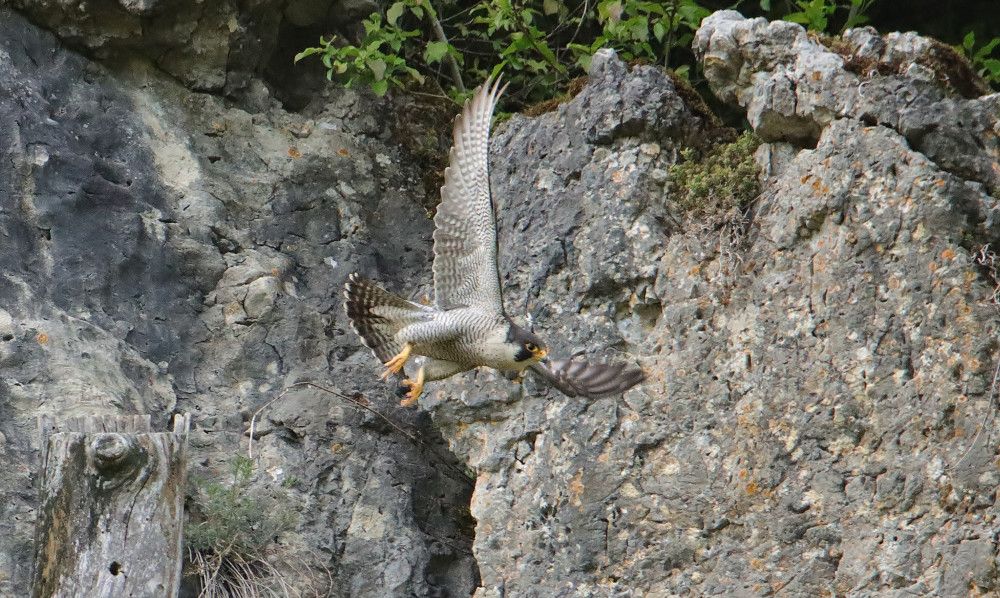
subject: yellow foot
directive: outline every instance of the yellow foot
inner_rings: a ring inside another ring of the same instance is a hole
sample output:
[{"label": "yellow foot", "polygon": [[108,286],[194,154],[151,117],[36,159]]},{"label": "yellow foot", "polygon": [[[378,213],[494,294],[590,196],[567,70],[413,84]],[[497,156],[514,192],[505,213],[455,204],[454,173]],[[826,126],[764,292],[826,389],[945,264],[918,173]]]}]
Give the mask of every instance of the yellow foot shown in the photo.
[{"label": "yellow foot", "polygon": [[385,380],[391,375],[399,373],[403,368],[406,362],[409,358],[413,347],[410,343],[406,343],[400,353],[392,358],[384,364],[387,369],[381,376],[381,379]]},{"label": "yellow foot", "polygon": [[400,405],[404,407],[409,407],[416,404],[424,386],[425,374],[424,368],[419,369],[416,380],[404,379],[401,384],[409,389],[405,398],[400,401]]}]

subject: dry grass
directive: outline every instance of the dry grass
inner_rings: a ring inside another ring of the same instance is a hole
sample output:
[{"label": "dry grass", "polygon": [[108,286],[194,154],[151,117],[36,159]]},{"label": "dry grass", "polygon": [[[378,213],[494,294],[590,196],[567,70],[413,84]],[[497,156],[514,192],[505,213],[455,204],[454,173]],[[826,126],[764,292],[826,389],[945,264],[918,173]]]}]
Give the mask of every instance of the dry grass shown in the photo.
[{"label": "dry grass", "polygon": [[232,479],[226,484],[215,482],[197,484],[190,506],[191,515],[185,529],[185,541],[188,557],[187,574],[199,578],[202,598],[300,598],[326,596],[332,584],[331,576],[322,559],[300,547],[295,547],[283,541],[288,532],[294,531],[299,520],[292,498],[284,488],[267,488],[254,483],[254,462],[244,457],[237,457],[233,464]]}]

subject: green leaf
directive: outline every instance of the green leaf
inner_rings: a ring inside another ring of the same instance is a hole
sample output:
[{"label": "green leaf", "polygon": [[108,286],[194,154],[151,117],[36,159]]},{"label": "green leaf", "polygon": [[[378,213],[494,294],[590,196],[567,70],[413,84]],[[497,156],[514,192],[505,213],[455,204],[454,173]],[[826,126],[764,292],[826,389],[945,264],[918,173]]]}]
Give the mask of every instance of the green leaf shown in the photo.
[{"label": "green leaf", "polygon": [[969,31],[963,38],[962,46],[966,51],[970,51],[974,48],[975,44],[975,35],[974,31]]},{"label": "green leaf", "polygon": [[604,0],[598,4],[598,17],[601,22],[616,22],[620,20],[622,16],[623,10],[622,4],[620,0]]},{"label": "green leaf", "polygon": [[555,55],[539,33],[538,38],[534,40],[534,44],[535,48],[551,65],[556,66],[556,65],[560,66]]},{"label": "green leaf", "polygon": [[762,11],[769,12],[771,9],[771,0],[760,0],[759,5]]},{"label": "green leaf", "polygon": [[790,13],[784,16],[783,20],[792,22],[804,25],[808,25],[810,22],[808,17],[805,12],[796,12]]},{"label": "green leaf", "polygon": [[304,58],[323,51],[323,49],[318,47],[311,47],[304,50],[295,55],[292,63],[296,63]]},{"label": "green leaf", "polygon": [[408,66],[404,66],[403,69],[409,74],[411,78],[418,82],[418,83],[423,84],[425,80],[424,76],[420,72],[413,68]]},{"label": "green leaf", "polygon": [[502,61],[494,67],[491,72],[490,78],[495,79],[503,70],[509,63],[506,61]]},{"label": "green leaf", "polygon": [[371,83],[371,90],[379,96],[384,96],[388,89],[388,80],[382,79]]},{"label": "green leaf", "polygon": [[367,35],[371,36],[378,32],[381,28],[381,16],[377,13],[373,13],[366,19],[362,23]]},{"label": "green leaf", "polygon": [[559,0],[543,0],[542,8],[545,15],[552,15],[558,13],[561,5]]},{"label": "green leaf", "polygon": [[678,13],[681,17],[681,20],[691,28],[697,28],[703,19],[710,15],[712,12],[694,2],[682,4],[678,9]]},{"label": "green leaf", "polygon": [[396,1],[386,12],[386,22],[390,25],[395,26],[398,20],[406,8],[404,2],[400,1]]},{"label": "green leaf", "polygon": [[993,39],[977,51],[976,52],[973,59],[975,61],[981,61],[989,57],[1000,42],[1000,37],[994,37]]},{"label": "green leaf", "polygon": [[989,78],[994,81],[998,78],[1000,78],[1000,60],[991,58],[985,60],[981,63],[985,70],[985,71],[989,73]]},{"label": "green leaf", "polygon": [[447,42],[435,41],[427,43],[424,53],[424,60],[429,64],[433,64],[441,61],[444,56],[449,52],[449,45]]},{"label": "green leaf", "polygon": [[419,19],[423,19],[424,15],[424,10],[421,6],[415,5],[410,7],[411,13]]},{"label": "green leaf", "polygon": [[664,8],[660,3],[643,2],[639,2],[634,5],[629,4],[629,8],[634,7],[637,12],[643,13],[649,15],[649,14],[665,16],[666,12]]},{"label": "green leaf", "polygon": [[631,38],[639,42],[647,42],[649,35],[649,26],[647,18],[643,16],[640,16],[630,20],[628,24]]},{"label": "green leaf", "polygon": [[654,23],[652,30],[653,30],[653,34],[656,40],[662,42],[667,32],[667,29],[662,20]]},{"label": "green leaf", "polygon": [[380,81],[384,79],[387,65],[386,62],[380,59],[370,59],[366,61],[366,65],[371,72],[373,77],[376,81]]}]

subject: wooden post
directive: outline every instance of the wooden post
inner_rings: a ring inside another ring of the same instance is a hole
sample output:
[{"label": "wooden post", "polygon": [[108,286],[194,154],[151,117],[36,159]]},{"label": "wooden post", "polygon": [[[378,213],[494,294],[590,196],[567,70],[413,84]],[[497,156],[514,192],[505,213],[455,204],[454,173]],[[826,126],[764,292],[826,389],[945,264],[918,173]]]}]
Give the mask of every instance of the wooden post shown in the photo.
[{"label": "wooden post", "polygon": [[181,576],[183,510],[187,437],[191,416],[174,416],[173,433],[150,433],[150,416],[109,416],[73,419],[59,424],[44,416],[38,419],[42,438],[44,470],[37,526],[32,595],[37,598],[116,598],[152,596],[169,598],[177,596]]}]

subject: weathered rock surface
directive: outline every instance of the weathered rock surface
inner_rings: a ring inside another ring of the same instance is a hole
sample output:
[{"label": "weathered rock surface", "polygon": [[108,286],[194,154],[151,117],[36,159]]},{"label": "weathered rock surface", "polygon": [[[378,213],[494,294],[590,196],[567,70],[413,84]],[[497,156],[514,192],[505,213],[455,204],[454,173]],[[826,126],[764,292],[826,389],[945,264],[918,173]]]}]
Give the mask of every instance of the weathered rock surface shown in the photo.
[{"label": "weathered rock surface", "polygon": [[497,130],[491,154],[509,312],[519,319],[528,313],[557,353],[640,362],[651,377],[623,396],[590,401],[563,397],[529,379],[523,388],[487,371],[429,385],[418,412],[402,410],[375,377],[377,366],[346,325],[338,296],[341,282],[355,269],[412,298],[429,292],[430,227],[419,173],[385,124],[385,107],[351,91],[333,90],[298,115],[271,104],[254,115],[181,87],[141,59],[89,63],[10,12],[0,15],[0,179],[0,558],[0,594],[24,594],[35,506],[34,415],[133,412],[193,412],[197,475],[221,474],[246,442],[243,432],[252,414],[294,381],[320,380],[365,402],[392,422],[310,387],[299,387],[263,411],[254,450],[264,468],[259,484],[288,482],[304,507],[294,543],[320,578],[330,571],[333,596],[435,596],[906,595],[960,596],[999,592],[997,542],[997,433],[992,385],[1000,355],[995,246],[1000,240],[996,195],[998,95],[977,97],[921,61],[930,43],[916,36],[853,31],[832,51],[796,26],[719,13],[706,20],[694,43],[719,98],[743,106],[765,145],[758,151],[763,189],[740,235],[716,219],[694,218],[675,205],[667,179],[682,146],[704,144],[710,129],[662,72],[599,54],[588,87],[556,111],[533,119],[515,117]]},{"label": "weathered rock surface", "polygon": [[[997,445],[987,437],[996,424],[991,387],[998,358],[994,255],[1000,223],[986,172],[996,166],[995,137],[968,149],[980,169],[955,169],[956,157],[913,151],[907,133],[826,104],[849,90],[842,62],[795,25],[747,21],[725,12],[706,21],[697,39],[709,40],[706,71],[721,97],[749,104],[754,126],[775,142],[758,153],[767,175],[746,236],[736,246],[678,212],[657,182],[662,168],[704,126],[677,104],[671,82],[653,69],[627,70],[613,58],[598,60],[588,88],[558,111],[534,120],[516,119],[498,134],[493,150],[496,196],[501,198],[513,306],[527,298],[539,328],[568,350],[636,355],[651,374],[649,382],[619,397],[584,403],[535,389],[500,400],[510,384],[492,379],[444,389],[424,401],[456,453],[479,472],[471,511],[477,519],[475,551],[484,583],[478,596],[706,595],[963,595],[998,591],[996,521]],[[967,135],[949,126],[947,105],[969,113],[968,123],[995,123],[997,96],[964,100],[942,87],[907,122],[938,118],[941,138]],[[779,113],[769,80],[807,82],[811,89],[792,85],[794,113]],[[939,83],[895,74],[901,96]],[[826,62],[826,74],[813,78],[804,66]]]},{"label": "weathered rock surface", "polygon": [[293,495],[305,504],[297,538],[287,539],[320,581],[332,579],[331,595],[464,595],[473,590],[478,576],[471,556],[468,505],[472,482],[450,456],[425,415],[395,407],[396,400],[374,376],[369,352],[362,350],[344,322],[339,289],[351,269],[383,274],[389,280],[427,279],[431,224],[423,211],[419,171],[409,167],[379,117],[380,107],[349,91],[337,92],[312,115],[288,114],[276,106],[255,116],[208,95],[187,91],[144,61],[93,63],[62,48],[54,38],[5,8],[0,16],[0,434],[0,596],[27,595],[37,491],[31,486],[38,473],[34,417],[45,412],[57,418],[104,413],[151,413],[162,430],[173,411],[193,413],[192,477],[226,481],[233,457],[246,451],[245,428],[252,414],[293,381],[314,380],[363,399],[392,417],[399,429],[341,399],[310,388],[299,388],[268,409],[255,449],[263,469],[260,484],[290,484]]},{"label": "weathered rock surface", "polygon": [[328,27],[336,23],[352,22],[368,15],[375,7],[373,0],[97,0],[85,2],[73,2],[66,0],[12,0],[12,5],[74,47],[85,50],[100,58],[137,54],[147,57],[163,70],[194,89],[235,93],[245,90],[263,70],[277,47],[282,26],[299,27]]},{"label": "weathered rock surface", "polygon": [[986,89],[951,47],[913,33],[880,35],[871,28],[849,30],[842,39],[821,38],[790,22],[745,19],[735,11],[720,11],[704,22],[694,41],[694,50],[699,53],[712,88],[722,100],[745,107],[752,127],[764,140],[814,143],[825,126],[837,118],[851,118],[871,125],[882,124],[900,133],[912,147],[935,161],[941,168],[968,180],[983,183],[993,195],[1000,191],[1000,169],[995,168],[1000,152],[1000,94],[985,95]]}]

